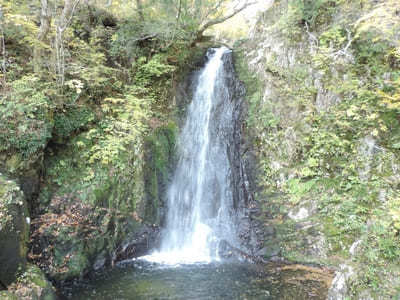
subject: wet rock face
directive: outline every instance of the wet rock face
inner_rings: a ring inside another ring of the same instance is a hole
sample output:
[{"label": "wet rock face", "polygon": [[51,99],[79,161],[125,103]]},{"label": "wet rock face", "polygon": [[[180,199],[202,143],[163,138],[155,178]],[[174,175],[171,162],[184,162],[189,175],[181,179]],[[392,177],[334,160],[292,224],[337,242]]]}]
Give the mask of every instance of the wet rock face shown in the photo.
[{"label": "wet rock face", "polygon": [[[245,122],[247,115],[247,104],[244,100],[246,92],[244,85],[239,79],[236,73],[234,57],[232,52],[225,54],[222,58],[224,62],[225,73],[226,75],[224,79],[229,90],[229,97],[233,107],[233,110],[231,123],[233,128],[228,136],[227,149],[231,173],[230,178],[233,199],[233,203],[236,213],[236,229],[240,242],[239,249],[235,251],[227,250],[225,254],[231,255],[232,252],[237,258],[253,261],[257,260],[257,257],[262,256],[263,242],[266,234],[263,227],[256,219],[260,210],[254,198],[254,193],[256,189],[255,171],[256,169],[256,160],[251,142],[250,137],[245,131]],[[225,256],[222,252],[221,256]]]},{"label": "wet rock face", "polygon": [[29,232],[29,223],[30,221],[26,202],[23,193],[15,182],[7,179],[7,178],[0,174],[0,284],[1,282],[0,289],[5,287],[15,280],[17,272],[19,268],[24,269],[26,262],[27,244]]},{"label": "wet rock face", "polygon": [[[235,245],[249,255],[253,255],[263,248],[260,237],[264,234],[261,229],[257,224],[254,218],[258,211],[253,196],[255,189],[255,177],[256,161],[249,138],[244,131],[244,124],[246,117],[247,109],[244,97],[246,92],[243,84],[238,78],[235,68],[234,58],[232,52],[227,52],[222,56],[224,72],[223,70],[225,85],[229,91],[227,100],[232,108],[232,114],[227,114],[232,119],[225,123],[231,124],[232,128],[214,128],[218,131],[215,136],[222,136],[227,146],[226,150],[229,162],[231,173],[229,174],[231,187],[233,198],[233,204],[236,214],[236,233],[238,234],[241,245]],[[179,111],[179,127],[182,128],[186,109],[190,103],[201,68],[204,66],[208,59],[215,51],[214,49],[208,49],[206,55],[196,63],[196,68],[182,80],[176,89],[176,105]],[[214,117],[221,117],[223,108],[218,105],[212,113]],[[226,247],[225,253],[219,253],[223,256],[231,256],[230,247]]]},{"label": "wet rock face", "polygon": [[255,220],[255,216],[259,213],[259,208],[254,199],[254,193],[256,188],[255,179],[256,161],[249,136],[244,132],[247,109],[244,99],[246,91],[244,85],[239,79],[236,73],[233,55],[232,53],[227,53],[222,58],[224,62],[225,74],[228,74],[225,78],[230,92],[230,98],[233,104],[232,122],[233,126],[232,135],[228,137],[228,146],[227,150],[231,171],[230,177],[233,194],[233,201],[237,216],[237,226],[236,231],[241,241],[240,249],[252,257],[258,256],[263,247],[262,239],[265,235],[259,223]]}]

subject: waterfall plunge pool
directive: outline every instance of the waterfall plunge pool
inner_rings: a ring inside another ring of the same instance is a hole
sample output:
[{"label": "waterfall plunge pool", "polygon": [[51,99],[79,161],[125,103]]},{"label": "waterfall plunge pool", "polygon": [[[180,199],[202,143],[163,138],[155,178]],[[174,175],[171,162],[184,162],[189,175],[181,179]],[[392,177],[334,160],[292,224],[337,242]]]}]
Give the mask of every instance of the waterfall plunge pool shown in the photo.
[{"label": "waterfall plunge pool", "polygon": [[196,299],[281,299],[287,300],[326,299],[328,288],[332,279],[330,274],[325,270],[298,265],[271,265],[263,266],[245,263],[233,262],[181,265],[175,267],[151,263],[141,260],[122,262],[115,268],[93,275],[91,279],[64,287],[61,294],[64,299],[84,300],[89,299],[106,300],[110,299],[121,300],[138,300],[173,299],[177,300]]},{"label": "waterfall plunge pool", "polygon": [[246,219],[245,211],[236,208],[244,205],[247,200],[236,197],[239,193],[235,187],[244,185],[235,177],[235,171],[239,166],[234,164],[239,156],[238,150],[231,146],[240,139],[237,128],[240,103],[243,94],[235,74],[230,50],[224,47],[209,50],[206,55],[208,61],[198,74],[194,88],[194,95],[187,114],[185,123],[180,134],[177,150],[179,158],[173,178],[167,193],[168,203],[168,212],[161,242],[161,247],[145,258],[122,262],[116,268],[93,275],[91,280],[64,288],[61,292],[66,299],[119,299],[174,299],[178,300],[197,299],[326,299],[327,294],[332,278],[328,271],[299,265],[261,265],[228,261],[220,262],[219,252],[220,241],[224,240],[237,249],[247,248],[238,237],[239,220]]}]

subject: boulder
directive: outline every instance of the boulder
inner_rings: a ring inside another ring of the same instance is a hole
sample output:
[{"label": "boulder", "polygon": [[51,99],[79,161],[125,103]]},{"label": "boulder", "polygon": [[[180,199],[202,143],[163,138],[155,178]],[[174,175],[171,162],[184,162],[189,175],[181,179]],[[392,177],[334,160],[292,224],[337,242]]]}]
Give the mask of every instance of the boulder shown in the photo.
[{"label": "boulder", "polygon": [[55,294],[55,290],[51,283],[47,280],[44,274],[37,266],[33,265],[28,265],[25,271],[19,276],[17,281],[9,286],[7,291],[0,292],[0,299],[11,300],[15,299],[22,300],[52,300],[57,299]]}]

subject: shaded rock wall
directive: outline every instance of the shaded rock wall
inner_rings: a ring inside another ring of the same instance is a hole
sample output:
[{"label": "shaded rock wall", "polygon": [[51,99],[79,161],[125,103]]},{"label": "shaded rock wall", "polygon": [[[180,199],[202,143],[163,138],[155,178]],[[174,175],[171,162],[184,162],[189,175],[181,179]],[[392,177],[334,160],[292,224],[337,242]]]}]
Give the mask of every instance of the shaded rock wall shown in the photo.
[{"label": "shaded rock wall", "polygon": [[399,28],[398,3],[394,1],[345,1],[306,1],[276,1],[271,9],[262,14],[250,37],[236,43],[239,78],[245,82],[249,112],[246,124],[254,143],[258,161],[257,180],[259,187],[256,194],[258,212],[253,217],[260,222],[265,241],[263,250],[267,257],[278,255],[291,260],[331,265],[338,271],[334,283],[345,282],[346,287],[333,287],[330,297],[381,297],[385,298],[394,297],[400,284],[398,280],[400,250],[396,224],[398,207],[398,149],[396,145],[399,130],[398,113],[390,99],[399,93],[398,74],[399,56],[390,54],[399,52],[398,32]]}]

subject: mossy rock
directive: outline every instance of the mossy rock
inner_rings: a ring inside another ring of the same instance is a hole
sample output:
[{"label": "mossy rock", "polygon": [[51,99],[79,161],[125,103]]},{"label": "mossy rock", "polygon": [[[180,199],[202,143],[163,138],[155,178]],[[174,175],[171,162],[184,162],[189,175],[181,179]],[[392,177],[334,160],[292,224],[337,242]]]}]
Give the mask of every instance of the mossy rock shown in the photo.
[{"label": "mossy rock", "polygon": [[17,281],[10,285],[7,292],[0,293],[0,299],[7,299],[11,300],[15,299],[24,300],[52,300],[56,299],[55,291],[51,283],[47,279],[44,274],[37,266],[33,265],[28,265],[26,271],[20,275],[17,279]]},{"label": "mossy rock", "polygon": [[38,193],[39,189],[40,174],[42,170],[43,154],[42,150],[34,153],[28,157],[24,157],[21,152],[0,153],[0,171],[6,176],[16,180],[20,186],[31,209],[34,205],[33,200]]},{"label": "mossy rock", "polygon": [[[141,239],[149,240],[149,235],[142,230],[140,222],[131,214],[126,214],[107,209],[99,208],[73,202],[66,204],[67,199],[61,199],[62,206],[56,208],[54,199],[50,205],[55,213],[48,213],[40,216],[33,229],[31,248],[35,263],[40,265],[49,277],[56,282],[68,281],[85,276],[90,272],[112,264],[122,256],[127,258],[130,254],[125,256],[125,251],[133,250],[133,256],[137,253],[142,253]],[[131,241],[136,239],[140,240],[136,243]],[[129,250],[128,244],[132,246]]]},{"label": "mossy rock", "polygon": [[7,285],[15,280],[18,270],[23,269],[26,263],[27,245],[29,234],[29,217],[27,205],[23,193],[17,184],[0,174],[0,239],[1,243],[0,252],[0,280],[3,285]]},{"label": "mossy rock", "polygon": [[146,222],[160,225],[162,218],[162,207],[164,207],[166,191],[168,181],[172,175],[172,168],[175,158],[175,147],[177,135],[177,127],[175,123],[172,122],[168,124],[155,129],[153,133],[147,137],[145,145],[145,166],[144,171],[145,197],[144,218]]},{"label": "mossy rock", "polygon": [[[143,187],[141,154],[141,149],[137,149],[140,141],[138,138],[136,145],[132,140],[127,144],[121,144],[119,139],[114,138],[111,134],[104,132],[100,126],[94,126],[89,131],[81,132],[63,144],[55,144],[47,150],[44,163],[45,169],[42,188],[38,198],[38,206],[42,214],[48,211],[50,201],[56,197],[75,199],[72,201],[81,202],[96,207],[117,209],[122,212],[131,213],[135,211],[138,204],[143,198]],[[109,138],[112,143],[99,144],[99,139]],[[111,148],[103,151],[99,158],[97,156],[105,144]],[[107,162],[101,158],[103,154],[113,156]]]}]

